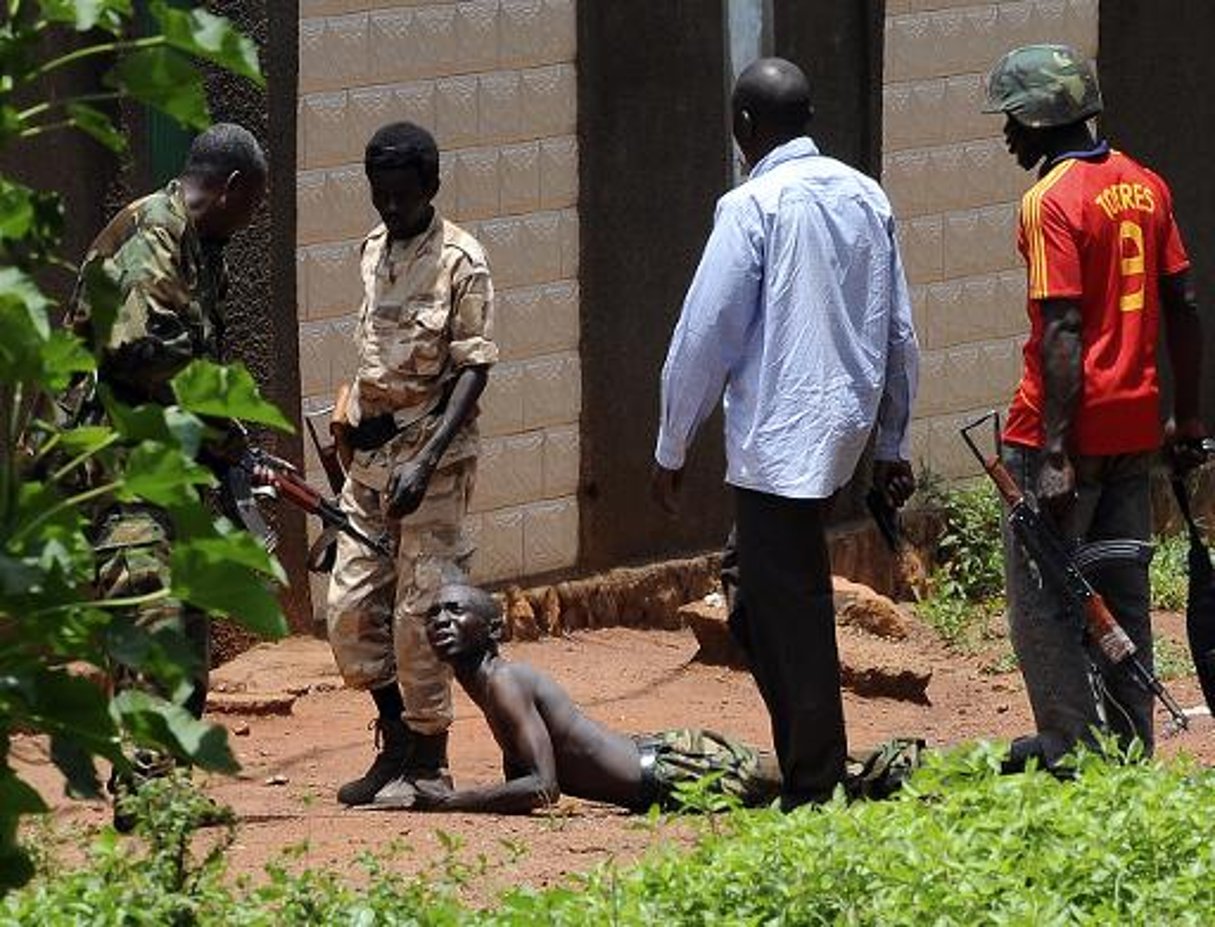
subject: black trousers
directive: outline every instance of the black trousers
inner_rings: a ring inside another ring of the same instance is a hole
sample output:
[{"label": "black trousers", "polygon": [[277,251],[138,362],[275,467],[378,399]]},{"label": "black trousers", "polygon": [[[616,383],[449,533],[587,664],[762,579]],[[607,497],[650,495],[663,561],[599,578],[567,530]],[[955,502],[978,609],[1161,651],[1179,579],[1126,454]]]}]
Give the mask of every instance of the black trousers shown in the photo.
[{"label": "black trousers", "polygon": [[749,657],[754,678],[771,717],[773,737],[783,781],[781,805],[784,810],[829,799],[835,786],[844,779],[847,752],[829,560],[825,531],[826,500],[789,499],[735,487],[736,521],[724,560],[727,590],[736,567],[738,587],[732,598],[730,627]]}]

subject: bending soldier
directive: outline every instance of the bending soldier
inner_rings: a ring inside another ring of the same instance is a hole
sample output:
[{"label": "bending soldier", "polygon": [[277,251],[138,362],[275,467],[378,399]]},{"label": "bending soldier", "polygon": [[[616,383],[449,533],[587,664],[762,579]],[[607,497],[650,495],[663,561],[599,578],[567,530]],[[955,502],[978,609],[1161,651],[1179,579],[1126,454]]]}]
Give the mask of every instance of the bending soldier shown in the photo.
[{"label": "bending soldier", "polygon": [[[117,316],[100,353],[98,378],[120,401],[130,404],[174,402],[169,381],[194,358],[223,360],[224,300],[228,280],[223,250],[233,233],[248,224],[264,194],[268,164],[253,134],[236,124],[213,125],[194,140],[180,176],[160,190],[129,204],[116,215],[93,242],[83,263],[86,270],[99,261],[119,287]],[[150,505],[116,504],[99,513],[94,529],[98,561],[98,594],[105,599],[127,598],[164,588],[173,529],[165,511]],[[137,609],[137,621],[146,626],[173,625],[191,642],[196,666],[194,685],[184,705],[198,718],[206,703],[210,629],[206,614],[168,599]],[[171,760],[140,750],[134,758],[132,777],[112,783],[117,796],[140,785],[147,777],[165,772]],[[92,312],[82,271],[67,318],[77,333],[93,344]],[[116,806],[115,825],[123,831],[134,822]]]}]

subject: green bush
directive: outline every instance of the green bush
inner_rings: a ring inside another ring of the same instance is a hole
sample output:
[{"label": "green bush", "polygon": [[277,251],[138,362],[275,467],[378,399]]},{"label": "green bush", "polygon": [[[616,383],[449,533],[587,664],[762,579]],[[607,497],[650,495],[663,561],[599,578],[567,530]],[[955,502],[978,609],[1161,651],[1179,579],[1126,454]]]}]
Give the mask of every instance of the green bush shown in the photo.
[{"label": "green bush", "polygon": [[[209,769],[237,768],[222,728],[196,720],[175,700],[129,689],[110,698],[82,669],[105,675],[121,668],[141,675],[157,691],[178,695],[188,673],[180,635],[138,627],[129,609],[171,597],[232,618],[258,633],[280,635],[286,626],[271,585],[286,580],[281,567],[253,538],[209,514],[198,489],[215,485],[215,477],[194,460],[208,433],[206,416],[229,416],[290,427],[279,411],[261,400],[247,371],[199,363],[174,379],[175,406],[124,408],[99,389],[108,412],[105,426],[69,428],[58,423],[53,398],[95,376],[98,359],[76,335],[51,323],[62,312],[38,284],[51,266],[74,269],[57,254],[66,216],[55,191],[35,190],[0,172],[0,531],[0,894],[30,877],[33,862],[15,841],[21,817],[47,810],[42,797],[12,769],[8,756],[15,731],[47,734],[50,754],[73,796],[99,796],[98,757],[122,770],[124,742],[166,749],[179,758]],[[126,138],[112,119],[122,98],[160,110],[189,128],[209,124],[201,63],[220,66],[263,86],[255,44],[223,18],[189,4],[152,0],[139,6],[148,19],[138,38],[132,0],[5,0],[0,15],[0,147],[7,165],[21,164],[24,140],[55,133],[82,132],[115,152],[124,148]],[[94,601],[95,560],[88,530],[100,507],[116,503],[149,503],[168,511],[175,527],[170,586],[126,600]],[[94,344],[104,344],[117,310],[119,287],[100,263],[82,275],[93,311]],[[87,58],[108,68],[95,92],[72,95],[52,85],[59,73]],[[52,48],[71,49],[48,58]]]},{"label": "green bush", "polygon": [[1151,584],[1152,608],[1170,611],[1184,610],[1186,606],[1188,586],[1187,556],[1189,547],[1188,537],[1183,534],[1167,536],[1157,536],[1156,549],[1149,570]]},{"label": "green bush", "polygon": [[901,794],[886,802],[843,804],[782,816],[774,810],[713,815],[691,852],[667,845],[635,867],[606,866],[553,890],[513,889],[484,911],[458,904],[454,891],[471,873],[449,859],[418,879],[395,876],[368,859],[369,885],[352,888],[335,872],[290,873],[290,861],[271,868],[269,880],[254,888],[223,876],[221,864],[203,860],[183,880],[105,835],[87,870],[44,878],[0,903],[0,924],[160,924],[287,925],[302,924],[532,925],[979,924],[1204,924],[1215,907],[1215,774],[1188,761],[1111,763],[1091,754],[1077,759],[1075,780],[1062,782],[1043,772],[1001,777],[997,772],[1002,751],[988,744],[930,756]]},{"label": "green bush", "polygon": [[966,646],[985,631],[991,619],[1001,608],[1004,585],[1003,556],[1000,528],[1000,501],[994,489],[987,481],[947,486],[931,476],[920,480],[925,487],[920,505],[937,511],[944,527],[936,546],[936,567],[930,578],[928,596],[917,605],[917,613],[952,646]]}]

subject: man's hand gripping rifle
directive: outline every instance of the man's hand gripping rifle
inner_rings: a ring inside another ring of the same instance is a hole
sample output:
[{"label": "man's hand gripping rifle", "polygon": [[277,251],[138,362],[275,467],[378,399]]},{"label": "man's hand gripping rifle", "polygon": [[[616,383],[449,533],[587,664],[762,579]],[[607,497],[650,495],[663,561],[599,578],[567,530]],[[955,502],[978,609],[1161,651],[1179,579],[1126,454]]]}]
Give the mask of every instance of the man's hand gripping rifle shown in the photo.
[{"label": "man's hand gripping rifle", "polygon": [[355,526],[334,500],[326,498],[305,481],[293,465],[255,446],[249,445],[244,450],[238,462],[239,468],[248,474],[253,485],[268,487],[273,490],[276,497],[281,498],[310,514],[319,517],[328,531],[340,531],[384,557],[391,559],[393,554],[386,537],[372,538]]},{"label": "man's hand gripping rifle", "polygon": [[1007,519],[1015,535],[1036,567],[1043,580],[1062,594],[1074,612],[1082,617],[1086,634],[1110,664],[1118,667],[1161,701],[1177,728],[1188,728],[1188,723],[1184,711],[1159,680],[1138,658],[1135,644],[1117,622],[1101,597],[1083,575],[1070,548],[1022,491],[997,454],[986,458],[970,436],[972,431],[990,420],[994,422],[998,433],[998,413],[991,412],[960,429],[963,439],[995,484],[1008,509]]}]

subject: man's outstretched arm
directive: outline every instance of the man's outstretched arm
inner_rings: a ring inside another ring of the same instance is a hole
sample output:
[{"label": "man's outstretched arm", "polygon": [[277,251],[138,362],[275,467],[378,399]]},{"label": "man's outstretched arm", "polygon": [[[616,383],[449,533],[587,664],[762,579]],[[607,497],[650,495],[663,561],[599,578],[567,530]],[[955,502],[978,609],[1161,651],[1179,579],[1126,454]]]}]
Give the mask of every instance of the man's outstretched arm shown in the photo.
[{"label": "man's outstretched arm", "polygon": [[487,719],[496,738],[514,767],[528,772],[500,784],[451,791],[428,781],[419,782],[413,808],[417,810],[481,812],[503,814],[525,814],[537,808],[553,805],[560,796],[553,746],[547,726],[537,710],[533,698],[515,681],[507,680],[491,686],[485,711]]}]

